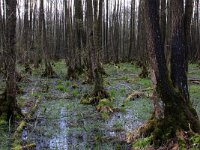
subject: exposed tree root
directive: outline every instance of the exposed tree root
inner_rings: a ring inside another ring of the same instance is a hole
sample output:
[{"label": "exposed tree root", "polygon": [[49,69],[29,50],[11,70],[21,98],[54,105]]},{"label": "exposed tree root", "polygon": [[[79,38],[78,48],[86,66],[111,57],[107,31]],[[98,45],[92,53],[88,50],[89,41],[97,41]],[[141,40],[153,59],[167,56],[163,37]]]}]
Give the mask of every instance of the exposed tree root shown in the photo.
[{"label": "exposed tree root", "polygon": [[134,92],[127,97],[124,102],[133,101],[136,99],[146,96],[144,92],[134,91],[136,92]]},{"label": "exposed tree root", "polygon": [[81,102],[83,104],[85,104],[98,105],[99,101],[103,99],[109,99],[109,94],[104,90],[100,90],[102,91],[95,92],[90,95],[88,94],[86,94],[82,97]]},{"label": "exposed tree root", "polygon": [[[194,131],[193,130],[199,134],[199,122],[195,116],[192,116],[193,112],[189,112],[191,113],[187,112],[192,110],[189,107],[187,110],[187,108],[181,113],[176,114],[178,113],[176,111],[170,112],[173,114],[169,114],[167,115],[172,115],[174,116],[169,116],[165,118],[157,119],[154,114],[151,119],[149,121],[133,132],[127,135],[127,142],[134,142],[138,140],[136,139],[147,137],[151,137],[152,142],[150,143],[153,144],[155,145],[153,146],[158,146],[158,147],[168,143],[170,141],[168,140],[174,139],[179,140],[180,136],[180,134],[185,133],[192,133],[192,135],[194,135]],[[175,117],[173,117],[177,114],[179,116]]]},{"label": "exposed tree root", "polygon": [[109,95],[106,90],[102,89],[104,90],[94,91],[92,95],[94,98],[92,102],[92,104],[97,105],[98,105],[98,104],[101,99],[106,99],[104,98],[108,99],[109,97]]},{"label": "exposed tree root", "polygon": [[27,115],[23,117],[25,118],[19,123],[19,124],[13,135],[13,141],[12,150],[16,150],[31,149],[35,149],[36,145],[35,143],[30,144],[23,146],[22,144],[21,137],[23,130],[27,125],[26,121],[29,120],[31,120],[37,109],[41,99],[40,98],[36,100],[34,105]]},{"label": "exposed tree root", "polygon": [[[154,128],[150,125],[152,124],[148,122],[140,127],[140,128],[135,130],[131,132],[126,135],[126,141],[129,143],[134,143],[131,145],[133,145],[132,149],[147,149],[152,150],[156,149],[163,150],[173,150],[186,149],[190,149],[194,148],[195,149],[199,149],[200,147],[200,134],[197,134],[192,131],[176,130],[173,137],[169,138],[166,140],[158,139],[155,141],[153,133],[149,135],[144,136],[143,132],[150,128],[152,129]],[[166,130],[168,130],[167,127]]]}]

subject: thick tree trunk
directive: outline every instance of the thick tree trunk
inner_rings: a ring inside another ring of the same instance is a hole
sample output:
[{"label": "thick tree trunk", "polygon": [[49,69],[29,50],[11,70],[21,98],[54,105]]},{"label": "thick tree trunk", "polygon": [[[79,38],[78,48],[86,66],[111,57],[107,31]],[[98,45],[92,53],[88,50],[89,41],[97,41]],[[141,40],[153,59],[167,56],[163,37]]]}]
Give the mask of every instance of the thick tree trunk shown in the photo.
[{"label": "thick tree trunk", "polygon": [[167,10],[166,4],[166,0],[161,0],[160,4],[161,2],[161,6],[160,19],[161,17],[160,21],[161,31],[162,39],[163,43],[165,43],[166,31],[166,8]]},{"label": "thick tree trunk", "polygon": [[16,77],[15,73],[16,73],[15,69],[16,59],[16,35],[16,4],[17,4],[16,0],[6,0],[6,43],[6,50],[5,54],[6,60],[6,72],[7,76],[6,85],[6,94],[5,96],[6,102],[0,104],[2,105],[6,104],[5,105],[3,109],[4,109],[4,111],[0,113],[6,113],[7,115],[7,119],[13,121],[14,121],[15,114],[16,110]]},{"label": "thick tree trunk", "polygon": [[[73,28],[71,25],[70,30],[71,34],[71,38],[75,38],[74,39],[70,39],[72,44],[70,44],[73,50],[69,50],[72,52],[69,52],[71,56],[70,56],[72,60],[70,64],[69,62],[68,74],[68,78],[71,79],[76,79],[81,72],[82,74],[83,68],[82,63],[82,59],[83,41],[83,12],[82,1],[80,0],[76,0],[74,4],[75,8],[75,14],[74,23],[75,27],[74,30],[74,34],[73,32]],[[72,25],[72,20],[70,24]]]},{"label": "thick tree trunk", "polygon": [[[99,39],[102,39],[98,37],[98,36],[102,35],[98,32],[101,32],[100,28],[98,24],[101,23],[102,23],[102,19],[98,18],[98,17],[102,17],[103,16],[99,14],[99,16],[97,17],[97,9],[96,7],[98,6],[93,6],[96,8],[94,12],[94,15],[90,15],[93,14],[92,10],[92,0],[87,0],[87,11],[86,15],[87,19],[88,37],[89,42],[88,40],[89,56],[90,56],[89,61],[89,73],[88,71],[89,76],[93,81],[94,79],[94,90],[92,94],[92,96],[96,97],[94,102],[93,103],[97,104],[100,99],[109,97],[108,96],[108,94],[105,90],[103,84],[102,70],[102,66],[100,64],[98,57],[98,49],[101,44],[100,43]],[[99,9],[102,9],[102,5],[103,1],[101,0],[100,2]],[[96,5],[97,5],[96,1],[94,1]],[[102,13],[102,11],[98,11],[101,13]],[[94,20],[93,18],[94,16]]]},{"label": "thick tree trunk", "polygon": [[[148,123],[146,128],[141,128],[141,133],[147,136],[151,134],[153,137],[155,144],[162,144],[158,142],[161,140],[167,141],[168,138],[172,138],[176,136],[176,132],[179,130],[184,130],[188,131],[190,128],[194,131],[200,133],[200,123],[196,112],[189,101],[185,99],[185,93],[183,93],[183,87],[178,86],[179,90],[178,91],[176,85],[183,80],[173,80],[170,79],[166,64],[164,52],[164,46],[161,37],[161,32],[159,24],[159,17],[158,8],[156,4],[156,0],[147,0],[145,3],[145,22],[146,26],[148,43],[148,47],[150,51],[150,58],[151,66],[153,70],[153,74],[155,79],[154,84],[158,95],[161,100],[160,108],[162,108],[161,110],[155,109],[154,113]],[[183,31],[177,30],[180,31],[176,34],[175,30],[173,30],[173,35],[174,35],[172,44],[176,42],[179,46],[177,47],[173,45],[173,63],[179,64],[176,59],[179,55],[178,54],[185,48],[178,42],[184,42],[181,40],[181,35]],[[186,73],[186,72],[178,67],[176,71],[182,73],[184,78]],[[179,14],[173,19],[177,19],[184,14]],[[184,53],[181,53],[183,56],[179,56],[182,58],[184,55]],[[174,78],[177,79],[174,73],[173,75]],[[181,20],[180,21],[175,23],[179,24]]]},{"label": "thick tree trunk", "polygon": [[186,76],[187,68],[188,64],[186,64],[186,56],[187,58],[186,51],[185,38],[184,33],[185,35],[184,24],[184,1],[182,0],[173,0],[172,3],[172,30],[171,28],[172,32],[171,51],[172,49],[171,56],[171,77],[174,87],[179,89],[180,92],[184,94],[183,95],[186,101],[189,100],[188,86],[187,83],[187,74]]}]

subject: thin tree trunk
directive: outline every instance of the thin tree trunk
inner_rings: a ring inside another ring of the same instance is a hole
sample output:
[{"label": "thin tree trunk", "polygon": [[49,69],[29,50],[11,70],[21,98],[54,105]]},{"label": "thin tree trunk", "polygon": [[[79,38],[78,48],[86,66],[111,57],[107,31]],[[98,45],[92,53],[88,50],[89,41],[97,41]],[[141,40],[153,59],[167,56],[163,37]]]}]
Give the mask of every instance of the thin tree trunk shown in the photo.
[{"label": "thin tree trunk", "polygon": [[40,0],[40,21],[39,21],[40,23],[39,28],[41,36],[41,46],[43,53],[44,58],[45,70],[43,74],[41,75],[44,77],[51,77],[49,78],[55,77],[57,76],[55,72],[54,72],[49,59],[48,48],[47,36],[46,27],[44,12],[44,1],[42,0]]}]

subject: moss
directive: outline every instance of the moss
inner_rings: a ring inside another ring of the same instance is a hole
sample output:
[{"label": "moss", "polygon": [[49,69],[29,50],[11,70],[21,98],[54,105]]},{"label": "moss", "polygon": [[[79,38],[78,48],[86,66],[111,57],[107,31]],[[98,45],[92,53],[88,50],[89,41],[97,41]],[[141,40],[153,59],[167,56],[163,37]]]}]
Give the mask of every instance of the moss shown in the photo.
[{"label": "moss", "polygon": [[184,139],[180,139],[179,137],[178,141],[179,147],[181,150],[187,150],[187,148],[186,141]]},{"label": "moss", "polygon": [[113,89],[109,91],[109,93],[111,97],[115,97],[116,93],[116,90]]},{"label": "moss", "polygon": [[114,130],[118,132],[124,131],[122,122],[119,121],[117,122],[113,125]]},{"label": "moss", "polygon": [[110,117],[110,113],[108,112],[101,112],[101,116],[103,120],[108,120]]},{"label": "moss", "polygon": [[190,136],[190,141],[192,146],[194,147],[192,148],[200,148],[200,134],[194,134],[191,138]]},{"label": "moss", "polygon": [[67,89],[63,84],[58,84],[56,87],[57,90],[61,91],[66,92],[66,88]]},{"label": "moss", "polygon": [[18,139],[21,135],[22,130],[23,130],[26,125],[26,122],[25,121],[21,121],[15,132],[13,136],[14,136],[14,140]]},{"label": "moss", "polygon": [[103,98],[105,99],[101,99],[99,102],[98,106],[104,106],[113,107],[113,104],[111,100],[109,99]]},{"label": "moss", "polygon": [[126,103],[130,101],[133,101],[134,100],[145,96],[145,93],[144,92],[140,92],[136,91],[134,92],[127,97],[124,101],[124,103]]},{"label": "moss", "polygon": [[153,141],[152,142],[153,137],[151,136],[145,138],[141,138],[135,141],[132,145],[132,149],[141,149],[149,147],[152,143]]},{"label": "moss", "polygon": [[7,116],[4,112],[0,117],[0,126],[4,126],[8,124],[9,123],[5,120],[7,120]]},{"label": "moss", "polygon": [[87,94],[86,94],[81,98],[80,103],[82,104],[86,104],[87,105],[92,104],[94,98]]},{"label": "moss", "polygon": [[72,90],[72,95],[75,97],[77,97],[79,93],[80,92],[76,89]]},{"label": "moss", "polygon": [[18,150],[31,149],[35,149],[36,145],[34,142],[33,144],[29,144],[24,146],[18,145],[14,146],[11,150]]}]

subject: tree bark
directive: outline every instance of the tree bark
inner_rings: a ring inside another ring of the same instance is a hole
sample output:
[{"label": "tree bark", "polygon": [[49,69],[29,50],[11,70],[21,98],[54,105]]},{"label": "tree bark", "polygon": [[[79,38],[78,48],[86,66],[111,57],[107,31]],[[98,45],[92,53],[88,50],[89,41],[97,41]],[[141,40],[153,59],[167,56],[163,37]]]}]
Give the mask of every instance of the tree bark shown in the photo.
[{"label": "tree bark", "polygon": [[183,95],[186,101],[190,100],[189,99],[188,87],[187,82],[187,76],[186,74],[188,65],[186,64],[187,56],[186,50],[185,37],[184,35],[186,30],[184,28],[184,5],[184,1],[182,0],[173,0],[172,3],[172,30],[172,35],[171,40],[172,38],[171,45],[171,77],[174,87],[179,89],[180,92],[184,94]]},{"label": "tree bark", "polygon": [[[103,16],[100,14],[97,16],[98,12],[95,12],[96,11],[98,10],[97,7],[98,6],[94,6],[94,14],[93,15],[92,8],[92,0],[87,0],[87,11],[86,15],[87,20],[88,36],[89,42],[88,40],[89,46],[89,57],[90,55],[89,62],[89,74],[94,80],[94,89],[92,95],[92,96],[96,97],[94,103],[98,105],[98,101],[103,98],[108,98],[108,94],[105,90],[103,85],[102,68],[98,58],[98,50],[100,43],[99,39],[101,39],[97,36],[102,35],[98,32],[102,32],[101,31],[98,24],[101,23],[102,23],[101,19],[97,17],[101,17]],[[95,0],[94,3],[94,5],[97,5],[97,1]],[[102,4],[100,4],[100,5],[99,9],[102,9]],[[100,3],[104,3],[103,2],[103,1],[101,0]],[[101,14],[102,12],[103,11],[99,11]],[[94,16],[94,20],[93,18]]]},{"label": "tree bark", "polygon": [[6,72],[7,76],[6,85],[6,106],[5,112],[2,112],[7,114],[7,120],[9,120],[14,121],[16,109],[17,108],[16,101],[16,77],[15,73],[16,73],[15,67],[16,63],[16,23],[16,7],[17,1],[15,0],[6,0],[6,42],[6,50],[5,54],[6,58]]},{"label": "tree bark", "polygon": [[50,59],[49,56],[48,47],[47,36],[46,25],[44,11],[44,1],[42,0],[40,0],[40,10],[39,23],[40,21],[39,25],[41,44],[41,48],[43,52],[44,59],[45,69],[44,73],[41,75],[44,77],[48,77],[52,78],[57,76],[55,72],[54,72],[49,59]]},{"label": "tree bark", "polygon": [[[185,130],[187,131],[191,129],[196,132],[200,133],[200,123],[196,112],[189,100],[186,101],[185,96],[186,94],[181,91],[185,91],[182,86],[178,86],[179,90],[178,91],[176,85],[180,85],[181,79],[175,80],[178,74],[173,74],[173,79],[170,78],[168,69],[167,69],[165,57],[164,52],[164,45],[161,38],[161,32],[159,22],[159,13],[158,8],[156,4],[156,0],[147,0],[145,3],[145,20],[147,35],[148,46],[150,57],[150,63],[153,70],[154,80],[155,78],[154,84],[158,95],[161,100],[161,108],[162,108],[161,112],[155,108],[155,110],[151,118],[147,124],[147,127],[140,130],[142,134],[146,136],[153,135],[153,139],[156,145],[157,143],[159,146],[161,141],[166,141],[170,138],[175,137],[178,130]],[[178,59],[174,59],[180,56],[181,58],[185,56],[184,53],[180,53],[184,50],[184,47],[179,43],[183,42],[182,35],[185,32],[182,29],[175,31],[175,27],[181,27],[181,20],[179,20],[183,15],[180,7],[183,6],[177,6],[177,1],[172,4],[176,6],[176,10],[179,9],[179,11],[174,19],[173,36],[172,46],[173,48],[173,57],[172,66],[174,62],[175,63],[179,64]],[[176,72],[181,72],[185,78],[186,74],[184,69],[177,68]],[[174,43],[178,43],[178,46],[175,46]],[[182,5],[181,0],[177,0],[181,3]],[[160,115],[155,115],[160,113]],[[175,9],[175,6],[172,7]],[[178,55],[182,54],[183,56]]]}]

